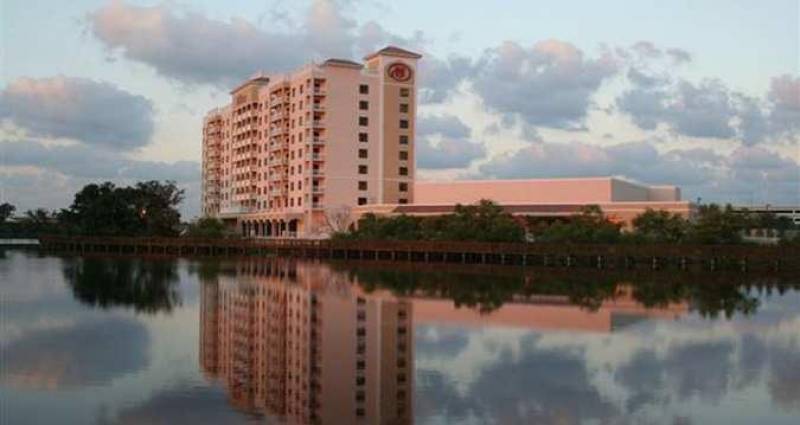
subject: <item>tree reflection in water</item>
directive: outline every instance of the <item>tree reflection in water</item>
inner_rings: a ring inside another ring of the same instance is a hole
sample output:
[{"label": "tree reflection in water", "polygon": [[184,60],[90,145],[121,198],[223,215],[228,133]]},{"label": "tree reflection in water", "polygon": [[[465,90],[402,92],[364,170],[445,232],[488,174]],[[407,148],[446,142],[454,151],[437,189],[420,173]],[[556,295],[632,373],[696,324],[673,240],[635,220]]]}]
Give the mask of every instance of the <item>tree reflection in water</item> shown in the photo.
[{"label": "tree reflection in water", "polygon": [[549,295],[565,296],[573,304],[592,311],[599,309],[603,302],[612,299],[624,291],[631,291],[632,298],[648,308],[662,308],[674,303],[687,302],[695,312],[706,318],[716,318],[722,315],[729,319],[736,315],[749,316],[755,314],[759,306],[759,295],[776,291],[782,293],[791,289],[800,290],[800,280],[778,276],[767,278],[755,276],[722,274],[669,274],[661,272],[631,274],[582,270],[558,271],[551,270],[529,271],[524,274],[482,274],[447,271],[392,270],[379,268],[349,269],[352,278],[356,280],[368,291],[387,289],[400,296],[420,296],[452,299],[455,305],[478,309],[481,313],[490,313],[508,302],[534,296]]},{"label": "tree reflection in water", "polygon": [[152,314],[159,312],[170,312],[182,302],[177,286],[178,276],[176,262],[172,260],[150,260],[127,258],[77,258],[65,263],[63,274],[71,289],[75,298],[85,304],[106,309],[116,307],[132,307],[136,312]]}]

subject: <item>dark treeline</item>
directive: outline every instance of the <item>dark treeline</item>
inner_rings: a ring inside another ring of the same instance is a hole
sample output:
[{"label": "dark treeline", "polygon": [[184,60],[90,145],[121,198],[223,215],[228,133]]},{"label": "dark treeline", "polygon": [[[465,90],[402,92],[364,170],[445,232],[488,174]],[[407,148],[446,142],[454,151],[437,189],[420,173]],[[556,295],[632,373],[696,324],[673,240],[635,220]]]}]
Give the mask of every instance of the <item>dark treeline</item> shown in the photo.
[{"label": "dark treeline", "polygon": [[598,206],[585,206],[578,214],[563,218],[515,217],[507,213],[498,205],[485,200],[476,205],[457,205],[453,214],[430,217],[414,217],[403,215],[392,217],[383,217],[367,214],[359,222],[356,230],[334,234],[334,239],[355,240],[416,240],[449,241],[516,242],[567,243],[649,243],[735,244],[744,242],[743,235],[751,229],[770,229],[775,231],[788,243],[800,243],[797,237],[790,237],[795,226],[790,219],[767,214],[751,215],[733,210],[730,205],[723,207],[713,204],[699,206],[696,215],[690,220],[679,215],[665,211],[648,210],[635,218],[630,229],[624,229],[621,224],[609,220]]},{"label": "dark treeline", "polygon": [[42,234],[75,234],[95,236],[176,236],[180,230],[180,214],[177,208],[184,197],[184,191],[176,186],[174,182],[147,181],[138,183],[133,186],[119,187],[109,182],[87,185],[75,194],[72,204],[67,208],[56,211],[41,209],[26,212],[19,218],[13,221],[9,219],[15,210],[15,206],[8,204],[0,205],[0,237],[36,237]]},{"label": "dark treeline", "polygon": [[666,307],[676,303],[687,303],[690,309],[704,317],[713,318],[721,316],[728,318],[738,315],[748,316],[755,313],[759,307],[758,294],[800,290],[800,281],[782,278],[760,278],[728,276],[712,276],[704,278],[687,275],[618,276],[613,274],[586,273],[521,275],[481,275],[448,271],[404,271],[385,269],[355,269],[348,272],[368,292],[381,289],[389,290],[399,296],[417,296],[452,299],[456,306],[476,309],[482,312],[490,312],[511,301],[524,302],[525,298],[541,295],[566,297],[570,303],[592,311],[599,309],[604,301],[612,300],[626,293],[645,307],[652,308]]},{"label": "dark treeline", "polygon": [[177,286],[178,282],[177,263],[173,260],[151,260],[116,258],[73,258],[65,260],[62,272],[75,298],[84,304],[105,309],[120,307],[128,307],[139,313],[171,312],[174,307],[180,304],[181,300]]}]

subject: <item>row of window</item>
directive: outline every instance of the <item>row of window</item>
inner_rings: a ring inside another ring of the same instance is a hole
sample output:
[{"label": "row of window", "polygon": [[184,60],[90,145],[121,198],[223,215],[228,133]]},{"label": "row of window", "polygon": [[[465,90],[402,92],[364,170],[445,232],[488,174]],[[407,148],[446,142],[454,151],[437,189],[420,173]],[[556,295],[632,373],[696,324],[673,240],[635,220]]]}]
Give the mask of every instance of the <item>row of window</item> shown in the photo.
[{"label": "row of window", "polygon": [[[361,164],[363,165],[358,165],[358,174],[362,174],[363,175],[368,174],[368,167],[369,166]],[[398,168],[398,174],[401,176],[408,176],[408,167],[402,166]],[[404,159],[407,159],[407,155],[406,158]],[[401,159],[403,159],[402,156]]]},{"label": "row of window", "polygon": [[[368,182],[366,181],[359,181],[358,184],[358,190],[363,191],[369,190],[368,189]],[[398,185],[398,190],[401,192],[407,192],[408,190],[408,183],[406,182],[399,182]]]},{"label": "row of window", "polygon": [[[404,145],[408,145],[409,141],[409,136],[407,135],[400,135],[399,138],[399,144]],[[369,139],[368,137],[368,133],[360,132],[358,138],[359,136],[359,142],[367,143]]]},{"label": "row of window", "polygon": [[[368,117],[364,116],[359,116],[358,121],[360,127],[368,126]],[[408,129],[409,127],[409,120],[405,119],[400,119],[399,122],[399,128],[402,129]]]},{"label": "row of window", "polygon": [[[364,111],[369,110],[369,102],[365,100],[360,100],[359,103],[359,110],[363,110]],[[409,104],[407,103],[400,103],[399,106],[399,112],[402,113],[408,113],[409,111]]]},{"label": "row of window", "polygon": [[[363,95],[365,95],[369,94],[369,86],[365,84],[361,84],[360,86],[359,84],[359,93]],[[400,97],[402,97],[406,98],[410,96],[410,89],[408,88],[400,88]]]}]

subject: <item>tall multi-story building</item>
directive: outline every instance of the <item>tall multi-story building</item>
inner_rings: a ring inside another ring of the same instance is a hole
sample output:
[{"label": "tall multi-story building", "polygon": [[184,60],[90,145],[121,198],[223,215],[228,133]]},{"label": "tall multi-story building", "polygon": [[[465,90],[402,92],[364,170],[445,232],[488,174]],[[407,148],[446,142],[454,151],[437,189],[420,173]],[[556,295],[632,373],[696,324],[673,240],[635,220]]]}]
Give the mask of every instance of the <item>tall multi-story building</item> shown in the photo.
[{"label": "tall multi-story building", "polygon": [[328,267],[286,259],[275,259],[268,261],[239,262],[235,275],[221,274],[203,282],[200,330],[200,365],[205,374],[222,382],[233,405],[247,412],[259,412],[291,423],[350,424],[407,424],[413,421],[413,311],[410,301],[378,290],[367,294],[344,273],[335,271]]},{"label": "tall multi-story building", "polygon": [[416,104],[416,71],[419,54],[389,46],[365,57],[363,63],[340,59],[329,59],[320,64],[312,63],[290,73],[279,75],[255,75],[231,91],[231,104],[208,112],[204,121],[203,136],[203,213],[233,223],[247,236],[311,236],[325,233],[330,223],[329,214],[360,205],[404,204],[413,202],[414,160],[414,139]]}]

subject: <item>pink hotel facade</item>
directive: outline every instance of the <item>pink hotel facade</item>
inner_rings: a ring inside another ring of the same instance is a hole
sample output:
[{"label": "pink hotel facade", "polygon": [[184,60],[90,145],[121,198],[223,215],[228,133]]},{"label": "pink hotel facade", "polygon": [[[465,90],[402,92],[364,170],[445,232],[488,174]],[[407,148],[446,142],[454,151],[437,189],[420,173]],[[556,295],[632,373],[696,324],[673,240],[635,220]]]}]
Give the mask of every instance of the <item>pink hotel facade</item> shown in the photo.
[{"label": "pink hotel facade", "polygon": [[458,203],[471,203],[490,198],[515,214],[542,215],[569,215],[585,204],[598,204],[611,216],[625,222],[646,208],[664,209],[689,215],[690,204],[680,200],[680,191],[674,187],[648,187],[613,178],[598,178],[452,182],[424,182],[415,180],[415,126],[419,54],[389,46],[365,57],[363,63],[340,59],[329,59],[320,64],[311,63],[293,72],[280,75],[255,75],[231,91],[231,103],[207,113],[203,127],[203,179],[202,202],[203,215],[218,217],[247,236],[268,237],[320,237],[329,233],[327,214],[332,210],[349,211],[353,220],[366,213],[426,215],[448,213]]}]

